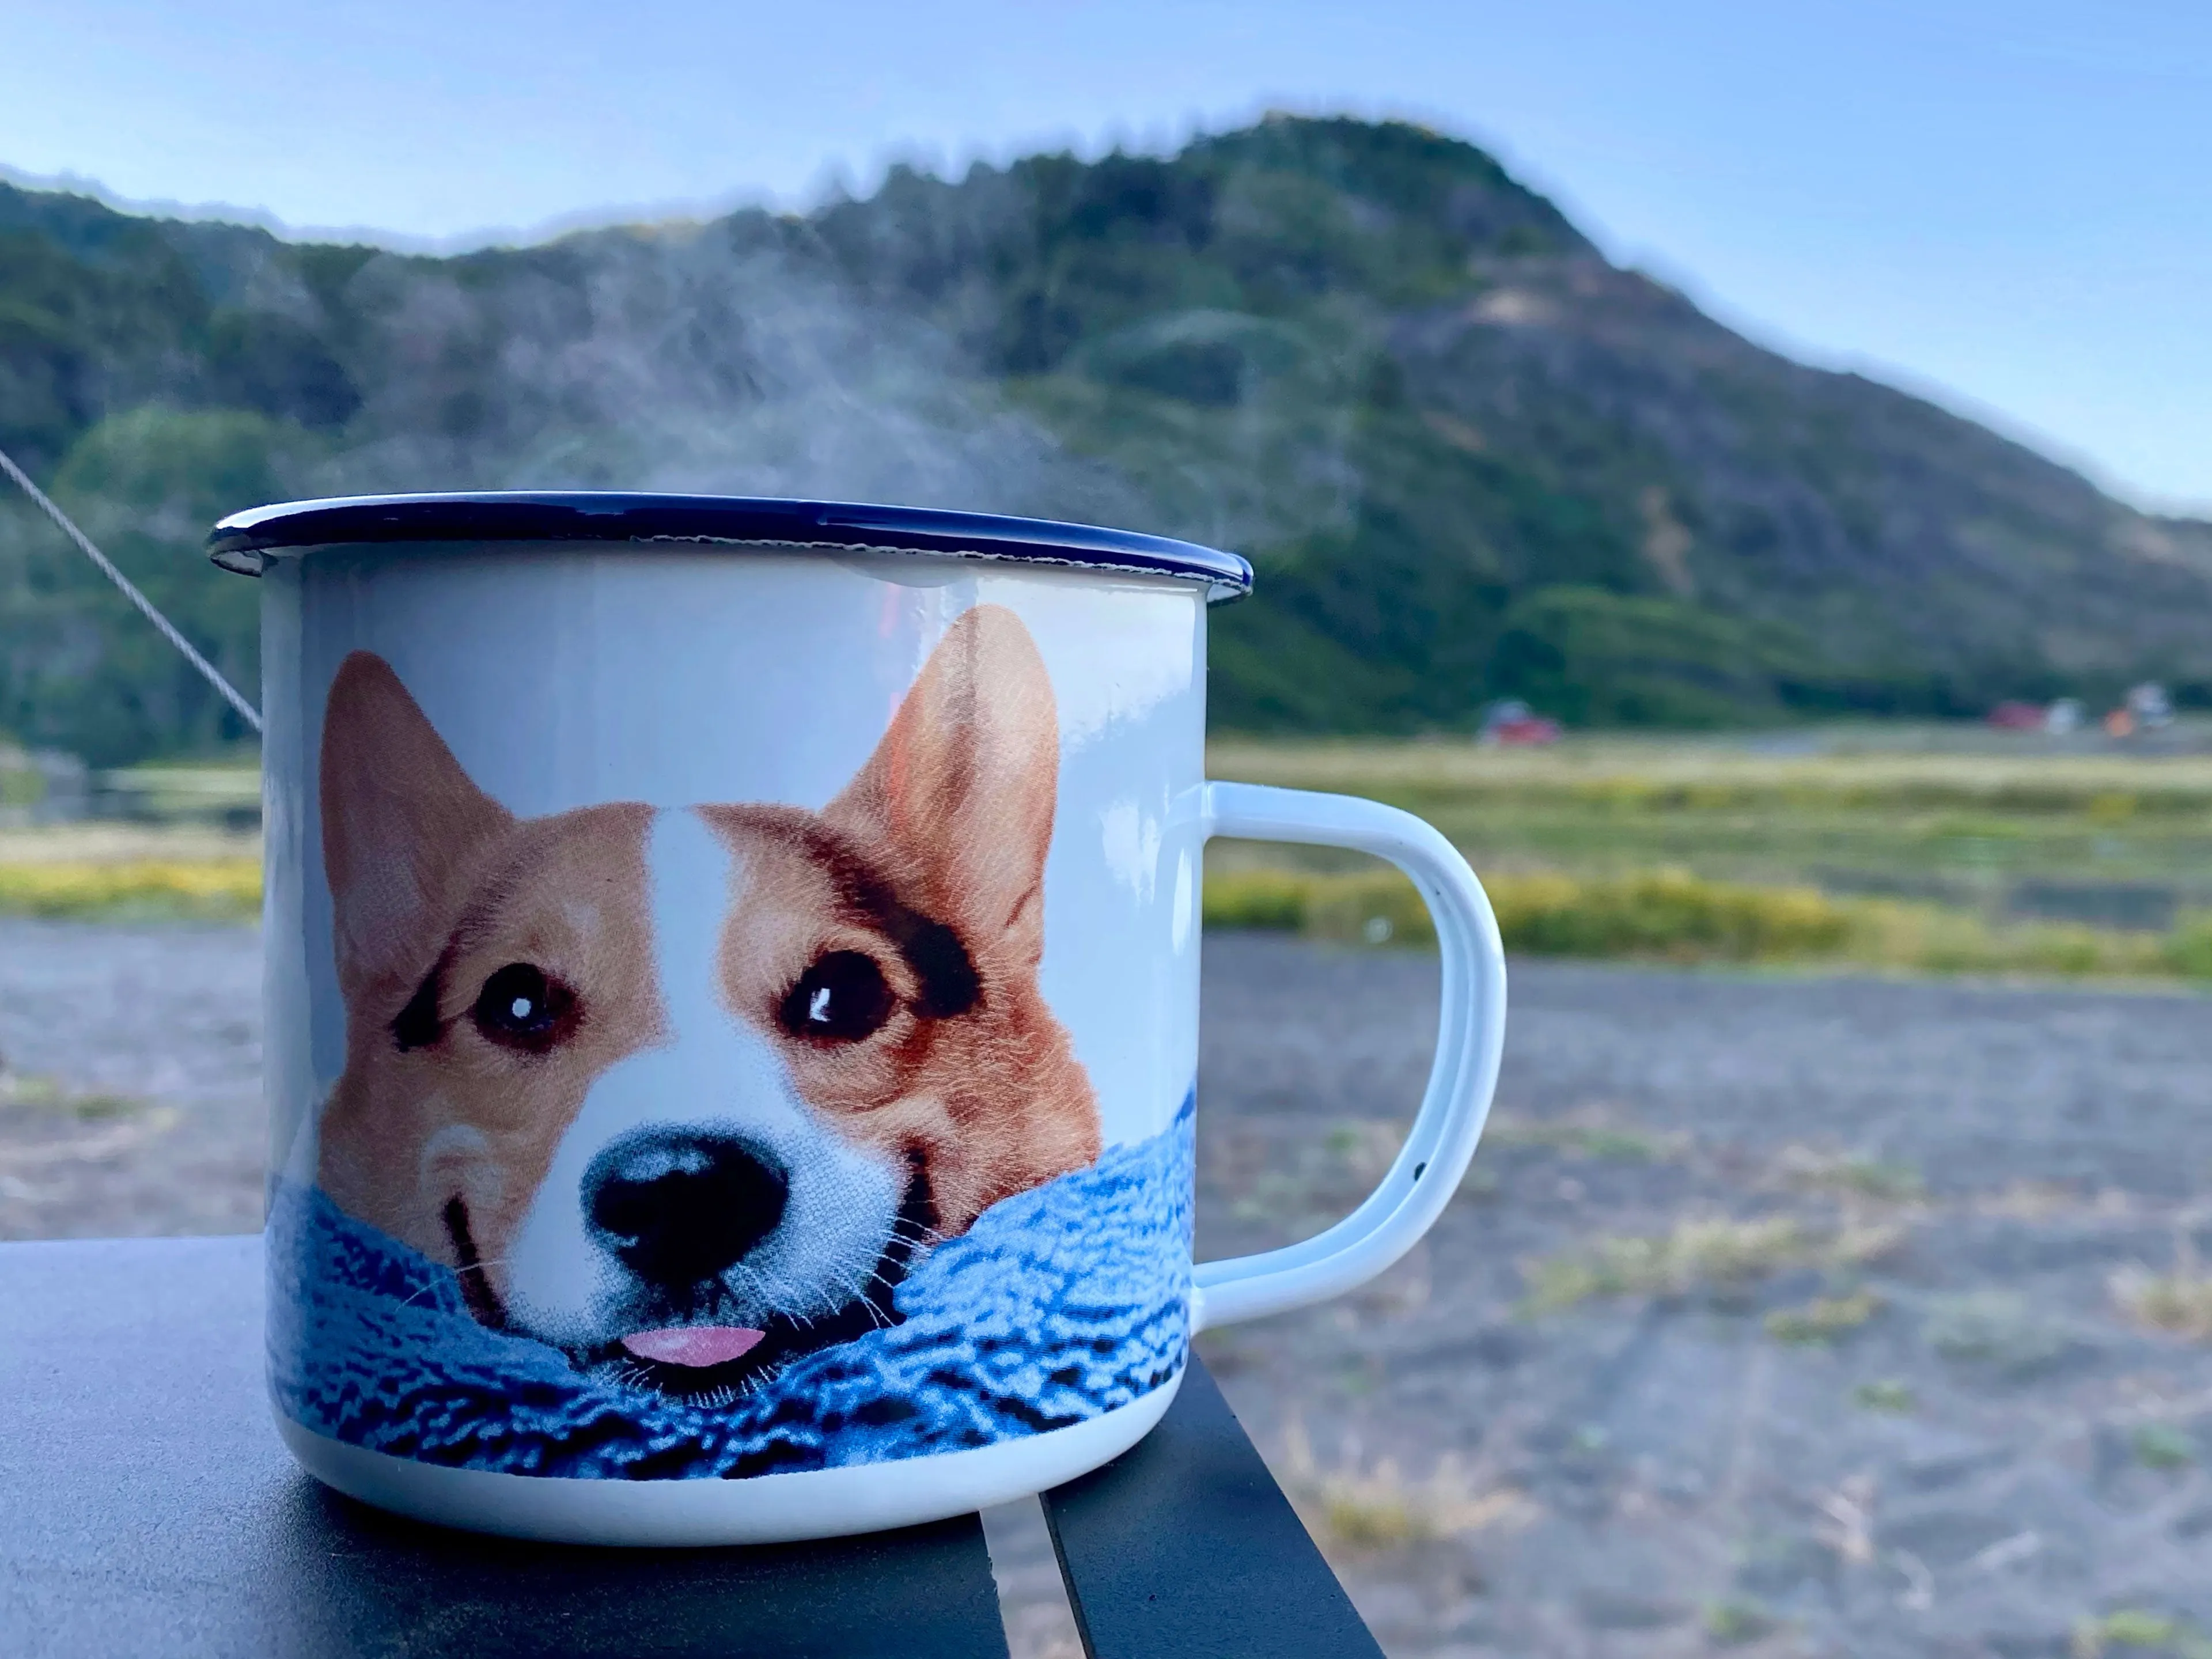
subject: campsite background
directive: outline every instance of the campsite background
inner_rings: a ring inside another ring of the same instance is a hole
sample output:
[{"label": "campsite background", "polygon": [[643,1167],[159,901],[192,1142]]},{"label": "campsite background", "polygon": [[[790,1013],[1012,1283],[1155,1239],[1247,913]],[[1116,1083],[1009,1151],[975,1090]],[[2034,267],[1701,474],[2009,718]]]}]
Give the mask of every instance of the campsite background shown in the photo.
[{"label": "campsite background", "polygon": [[[1680,8],[1661,18],[1589,0],[1540,18],[1406,4],[1357,26],[1300,6],[906,16],[856,3],[836,74],[799,23],[661,7],[626,41],[570,6],[519,46],[492,6],[453,8],[433,69],[400,19],[289,18],[226,0],[191,27],[104,3],[34,16],[1,83],[0,442],[238,685],[257,684],[256,590],[200,553],[216,517],[267,500],[395,489],[617,487],[890,500],[1101,521],[1235,547],[1255,563],[1255,596],[1212,614],[1212,774],[1378,796],[1434,820],[1484,875],[1513,957],[1515,1013],[1497,1120],[1463,1192],[1429,1242],[1358,1297],[1206,1340],[1206,1358],[1393,1655],[2212,1652],[2212,562],[2201,180],[2212,40],[2186,7]],[[259,1224],[258,797],[253,746],[234,714],[18,494],[0,489],[0,1237],[244,1231]],[[1403,1133],[1434,1034],[1431,935],[1410,885],[1351,856],[1223,842],[1210,851],[1200,1251],[1219,1255],[1310,1234],[1355,1202]],[[989,1521],[1017,1653],[1079,1651],[1032,1505]]]}]

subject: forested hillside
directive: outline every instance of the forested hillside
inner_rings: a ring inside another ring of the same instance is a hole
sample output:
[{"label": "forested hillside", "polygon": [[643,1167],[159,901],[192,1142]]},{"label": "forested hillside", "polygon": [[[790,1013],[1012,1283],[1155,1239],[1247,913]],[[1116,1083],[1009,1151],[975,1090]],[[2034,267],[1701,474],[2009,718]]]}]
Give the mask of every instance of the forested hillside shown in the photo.
[{"label": "forested hillside", "polygon": [[[899,169],[867,200],[598,232],[443,259],[280,240],[257,228],[131,217],[82,198],[0,187],[0,438],[234,674],[252,679],[254,587],[204,565],[197,540],[219,513],[273,497],[374,489],[604,486],[834,495],[1100,519],[1237,546],[1260,568],[1256,597],[1217,617],[1215,721],[1226,727],[1352,731],[1466,729],[1489,698],[1517,694],[1575,723],[1715,724],[1814,711],[1972,713],[1999,696],[2101,692],[2148,674],[2212,694],[2212,526],[2136,514],[2061,467],[1981,428],[1864,378],[1809,369],[1747,343],[1648,276],[1610,265],[1559,212],[1469,145],[1404,124],[1273,118],[1161,159],[1040,157],[946,182]],[[0,731],[111,761],[209,747],[235,735],[224,712],[37,520],[0,506]]]}]

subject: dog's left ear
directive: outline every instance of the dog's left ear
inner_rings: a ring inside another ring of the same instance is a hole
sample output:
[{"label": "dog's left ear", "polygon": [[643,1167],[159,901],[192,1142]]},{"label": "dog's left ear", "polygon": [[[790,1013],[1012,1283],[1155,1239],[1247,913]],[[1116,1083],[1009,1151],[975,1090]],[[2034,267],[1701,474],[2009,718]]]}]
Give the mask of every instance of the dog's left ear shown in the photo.
[{"label": "dog's left ear", "polygon": [[514,822],[509,814],[471,780],[386,659],[356,650],[338,668],[325,703],[320,755],[320,793],[324,864],[334,907],[336,963],[341,990],[349,1001],[410,990],[434,961],[446,890],[455,872]]},{"label": "dog's left ear", "polygon": [[908,905],[955,928],[979,955],[1009,950],[1031,965],[1042,955],[1042,878],[1054,823],[1059,757],[1058,720],[1053,691],[1042,659],[1024,623],[1006,608],[985,604],[958,617],[931,655],[869,762],[823,814],[829,821],[882,853]]}]

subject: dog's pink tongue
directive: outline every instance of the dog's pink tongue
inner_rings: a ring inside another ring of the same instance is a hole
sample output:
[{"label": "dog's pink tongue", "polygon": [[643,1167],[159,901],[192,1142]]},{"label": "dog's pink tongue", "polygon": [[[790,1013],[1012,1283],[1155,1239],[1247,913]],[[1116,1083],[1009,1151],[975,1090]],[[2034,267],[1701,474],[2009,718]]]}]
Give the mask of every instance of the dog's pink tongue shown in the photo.
[{"label": "dog's pink tongue", "polygon": [[739,1358],[763,1340],[763,1331],[745,1328],[689,1325],[635,1333],[622,1338],[623,1346],[634,1355],[644,1359],[690,1367],[708,1367]]}]

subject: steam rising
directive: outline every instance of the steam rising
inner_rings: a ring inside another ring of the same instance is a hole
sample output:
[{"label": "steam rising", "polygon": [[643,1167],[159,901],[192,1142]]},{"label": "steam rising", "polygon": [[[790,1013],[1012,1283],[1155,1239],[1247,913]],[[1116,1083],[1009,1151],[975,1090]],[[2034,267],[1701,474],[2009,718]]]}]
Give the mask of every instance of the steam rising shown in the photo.
[{"label": "steam rising", "polygon": [[358,440],[328,463],[320,487],[349,491],[456,488],[613,488],[858,499],[1114,521],[1132,516],[1137,495],[1108,468],[1070,458],[1036,422],[1007,404],[946,336],[911,317],[871,305],[821,265],[777,245],[745,246],[741,222],[660,232],[615,231],[569,239],[556,260],[435,262],[379,254],[354,275],[349,299],[371,319],[377,334],[349,356],[379,373],[349,429]]}]

